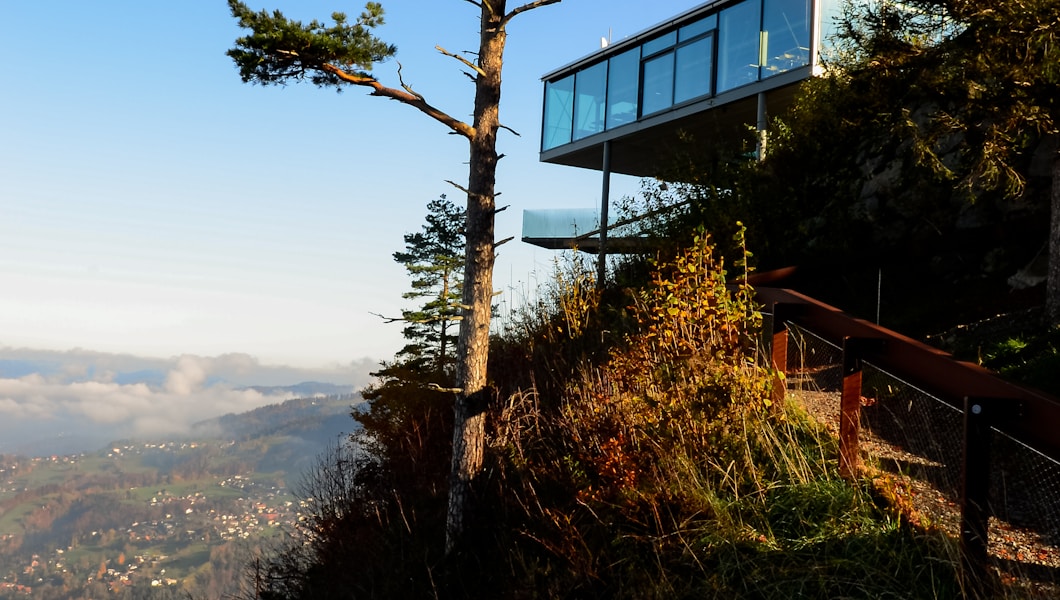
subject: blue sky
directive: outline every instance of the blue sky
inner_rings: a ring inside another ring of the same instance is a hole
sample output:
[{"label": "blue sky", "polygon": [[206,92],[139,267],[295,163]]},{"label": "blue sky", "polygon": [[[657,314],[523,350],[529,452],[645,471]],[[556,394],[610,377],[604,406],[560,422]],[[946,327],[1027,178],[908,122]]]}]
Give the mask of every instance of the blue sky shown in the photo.
[{"label": "blue sky", "polygon": [[[0,84],[0,349],[74,350],[156,357],[241,353],[265,363],[319,369],[390,357],[402,344],[399,324],[385,324],[371,313],[398,314],[409,280],[390,255],[403,247],[402,234],[420,229],[427,202],[441,194],[462,203],[459,192],[444,181],[466,182],[466,142],[410,108],[351,88],[341,94],[304,84],[281,88],[244,85],[225,52],[240,33],[223,0],[171,2],[116,0],[97,2],[6,0],[0,3],[0,52],[5,60],[4,84]],[[599,173],[538,163],[541,75],[594,51],[609,33],[616,41],[699,4],[689,0],[568,0],[517,17],[509,28],[501,118],[523,136],[501,135],[498,204],[512,207],[498,216],[498,238],[517,236],[501,248],[494,282],[504,302],[517,303],[550,275],[555,254],[517,241],[523,208],[595,207],[600,189]],[[376,33],[396,46],[406,82],[452,116],[469,119],[472,89],[459,64],[433,50],[436,44],[458,53],[477,46],[477,10],[463,0],[383,1],[387,24]],[[364,3],[308,0],[252,0],[251,8],[281,9],[290,17],[326,19],[336,9],[357,15]],[[613,198],[637,190],[637,181],[618,177],[612,183]],[[375,70],[384,83],[396,84],[395,60]]]}]

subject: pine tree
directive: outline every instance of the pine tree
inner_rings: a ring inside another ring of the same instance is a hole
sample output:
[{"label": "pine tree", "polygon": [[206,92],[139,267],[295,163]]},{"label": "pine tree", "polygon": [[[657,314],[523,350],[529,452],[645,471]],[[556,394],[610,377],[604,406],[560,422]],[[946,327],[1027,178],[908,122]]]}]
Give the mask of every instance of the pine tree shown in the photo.
[{"label": "pine tree", "polygon": [[383,6],[371,1],[352,25],[343,13],[332,14],[334,25],[329,27],[315,20],[307,24],[287,19],[280,11],[255,13],[239,0],[228,0],[233,15],[250,34],[236,40],[236,46],[227,53],[236,62],[243,80],[264,85],[307,80],[319,86],[362,86],[371,90],[371,95],[396,100],[417,110],[469,141],[469,173],[466,187],[458,186],[467,196],[465,281],[463,287],[454,411],[453,449],[445,546],[451,549],[462,534],[471,496],[472,485],[482,472],[485,447],[485,409],[490,396],[486,375],[493,294],[492,273],[495,261],[496,170],[501,156],[497,150],[497,134],[503,126],[500,121],[501,77],[508,24],[518,15],[561,0],[532,0],[508,10],[506,0],[468,1],[479,10],[479,44],[473,60],[438,48],[467,69],[475,87],[471,124],[465,122],[430,104],[426,97],[400,79],[397,87],[384,85],[370,72],[374,64],[394,56],[396,48],[375,37],[370,31],[383,23]]},{"label": "pine tree", "polygon": [[378,462],[380,470],[392,483],[388,485],[407,491],[406,497],[433,496],[438,485],[437,479],[451,450],[446,434],[451,426],[451,396],[441,392],[454,386],[451,326],[459,320],[456,308],[459,304],[464,256],[463,222],[464,212],[443,196],[429,203],[424,225],[419,232],[404,234],[406,250],[393,253],[394,259],[405,266],[410,276],[412,289],[403,295],[406,299],[426,299],[419,309],[402,311],[403,333],[408,343],[394,359],[372,374],[378,381],[361,392],[367,404],[353,414],[363,427],[358,441]]},{"label": "pine tree", "polygon": [[457,339],[450,331],[459,321],[465,246],[463,232],[465,212],[443,196],[428,203],[426,221],[420,232],[404,234],[406,250],[393,253],[394,259],[405,267],[411,279],[411,290],[402,295],[407,300],[426,300],[422,306],[414,310],[403,310],[401,319],[406,325],[402,334],[409,343],[398,353],[397,358],[402,362],[413,363],[434,374],[451,374],[453,348]]}]

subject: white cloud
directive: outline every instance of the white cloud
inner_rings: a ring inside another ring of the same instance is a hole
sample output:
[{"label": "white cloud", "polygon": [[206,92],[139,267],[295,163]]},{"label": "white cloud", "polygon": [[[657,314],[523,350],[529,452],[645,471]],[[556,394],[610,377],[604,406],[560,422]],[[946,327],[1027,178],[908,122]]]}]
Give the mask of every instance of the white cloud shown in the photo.
[{"label": "white cloud", "polygon": [[369,381],[368,372],[377,366],[366,360],[330,370],[307,370],[281,366],[262,365],[252,356],[241,354],[229,354],[212,357],[185,355],[165,360],[97,353],[81,350],[62,352],[35,351],[0,348],[0,368],[7,361],[16,361],[22,371],[40,365],[39,371],[15,377],[0,375],[0,437],[8,442],[0,450],[7,450],[22,437],[33,435],[36,442],[43,436],[106,434],[115,437],[153,438],[184,433],[195,423],[230,413],[239,413],[290,398],[291,394],[267,394],[244,387],[250,385],[291,385],[307,381],[315,381],[351,385],[358,389]]}]

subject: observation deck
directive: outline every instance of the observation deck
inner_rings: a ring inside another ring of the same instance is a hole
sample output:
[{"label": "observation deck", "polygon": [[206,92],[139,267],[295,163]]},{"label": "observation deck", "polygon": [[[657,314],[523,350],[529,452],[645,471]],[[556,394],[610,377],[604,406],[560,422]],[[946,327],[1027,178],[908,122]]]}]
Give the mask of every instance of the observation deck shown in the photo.
[{"label": "observation deck", "polygon": [[[779,114],[793,102],[798,83],[820,72],[823,51],[841,0],[712,0],[544,75],[540,161],[602,171],[604,178],[604,196],[596,223],[607,222],[607,180],[612,172],[641,177],[655,177],[672,162],[671,151],[683,140],[697,147],[746,145],[760,157],[764,155],[769,110]],[[540,237],[532,230],[542,211],[526,211],[533,214],[529,223],[524,215],[523,240],[546,248],[583,248],[576,230],[553,230],[554,237]]]}]

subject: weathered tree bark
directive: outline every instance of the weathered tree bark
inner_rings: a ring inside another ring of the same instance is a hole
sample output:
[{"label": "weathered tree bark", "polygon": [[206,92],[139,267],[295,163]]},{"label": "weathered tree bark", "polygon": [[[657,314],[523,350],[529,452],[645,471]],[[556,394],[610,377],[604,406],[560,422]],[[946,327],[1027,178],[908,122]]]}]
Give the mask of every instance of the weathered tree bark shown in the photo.
[{"label": "weathered tree bark", "polygon": [[481,2],[481,19],[478,73],[475,82],[474,135],[470,140],[470,168],[467,192],[466,256],[463,294],[464,318],[461,322],[457,355],[461,357],[458,374],[458,386],[461,390],[455,399],[453,445],[446,533],[446,550],[450,552],[463,531],[474,480],[482,470],[485,438],[485,411],[488,393],[486,376],[493,288],[492,273],[494,264],[495,184],[497,161],[496,138],[499,127],[499,105],[501,93],[501,75],[506,34],[504,27],[505,1]]},{"label": "weathered tree bark", "polygon": [[1045,318],[1048,325],[1060,325],[1060,146],[1053,157],[1050,206],[1051,214],[1049,236],[1049,249],[1045,307]]}]

